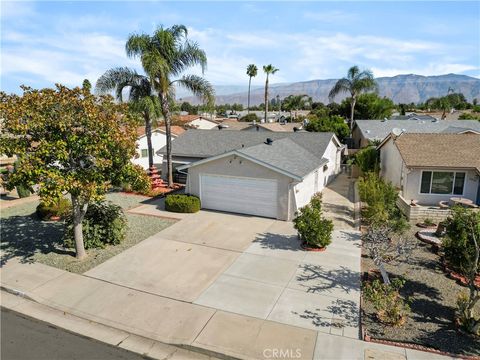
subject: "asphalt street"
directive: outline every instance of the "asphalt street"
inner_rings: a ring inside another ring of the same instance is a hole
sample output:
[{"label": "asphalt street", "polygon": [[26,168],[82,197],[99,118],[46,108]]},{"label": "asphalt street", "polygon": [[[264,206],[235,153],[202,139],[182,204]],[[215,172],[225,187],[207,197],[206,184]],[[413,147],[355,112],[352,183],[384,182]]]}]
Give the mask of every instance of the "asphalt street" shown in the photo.
[{"label": "asphalt street", "polygon": [[69,332],[55,327],[47,323],[36,320],[3,308],[1,310],[1,360],[8,360],[116,360],[139,360],[147,358],[129,351],[78,335]]}]

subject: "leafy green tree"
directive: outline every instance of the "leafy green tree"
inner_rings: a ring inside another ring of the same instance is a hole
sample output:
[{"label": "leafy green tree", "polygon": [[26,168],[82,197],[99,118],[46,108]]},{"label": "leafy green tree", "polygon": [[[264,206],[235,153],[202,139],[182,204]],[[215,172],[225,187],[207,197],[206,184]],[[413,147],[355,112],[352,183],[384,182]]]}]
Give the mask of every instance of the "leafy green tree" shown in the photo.
[{"label": "leafy green tree", "polygon": [[330,91],[329,96],[331,102],[339,93],[349,93],[351,98],[350,105],[350,132],[353,129],[354,113],[356,103],[358,96],[362,93],[376,89],[377,85],[372,72],[369,70],[360,71],[359,66],[353,66],[348,71],[346,78],[339,79]]},{"label": "leafy green tree", "polygon": [[459,117],[459,120],[475,120],[480,121],[480,115],[479,113],[469,112],[464,112],[466,113],[462,113]]},{"label": "leafy green tree", "polygon": [[265,121],[267,121],[269,97],[268,93],[269,81],[269,75],[272,75],[279,71],[279,69],[274,67],[272,64],[268,64],[270,65],[265,65],[263,66],[263,70],[266,75],[265,90],[265,98],[264,96],[265,104],[265,112],[264,110],[265,116]]},{"label": "leafy green tree", "polygon": [[7,178],[7,187],[10,189],[17,184],[38,185],[38,193],[45,205],[55,204],[66,192],[71,196],[74,239],[77,259],[83,259],[86,255],[83,238],[82,223],[90,202],[99,199],[114,184],[120,184],[126,176],[133,177],[136,169],[130,160],[135,155],[136,129],[136,121],[130,114],[125,104],[116,104],[111,96],[103,96],[97,97],[91,94],[88,88],[77,88],[71,89],[57,84],[55,89],[34,90],[23,86],[23,96],[11,95],[0,92],[0,117],[3,121],[0,139],[0,153],[10,155],[16,154],[19,161],[14,172]]},{"label": "leafy green tree", "polygon": [[189,114],[194,114],[194,115],[198,114],[198,106],[195,106],[186,101],[185,101],[181,103],[180,107],[180,111],[184,111],[188,113]]},{"label": "leafy green tree", "polygon": [[154,166],[153,158],[154,156],[152,142],[152,127],[161,115],[161,108],[159,100],[155,93],[149,78],[147,76],[138,74],[135,70],[124,67],[118,67],[107,71],[97,80],[96,87],[96,92],[100,94],[106,94],[114,91],[117,100],[123,103],[125,91],[129,94],[127,100],[132,110],[138,113],[143,117],[147,142],[149,168]]},{"label": "leafy green tree", "polygon": [[349,130],[348,126],[345,122],[344,118],[337,116],[330,116],[318,117],[315,115],[311,114],[307,117],[309,121],[305,128],[308,132],[334,132],[341,142],[349,135]]},{"label": "leafy green tree", "polygon": [[[379,119],[390,118],[395,108],[395,105],[391,99],[384,97],[383,98],[374,93],[366,93],[358,96],[356,104],[354,114],[356,119]],[[351,106],[351,98],[346,98],[348,99],[343,100],[340,106],[342,115],[347,117],[350,112]]]},{"label": "leafy green tree", "polygon": [[178,85],[190,91],[196,96],[201,97],[204,102],[214,104],[214,92],[210,83],[200,76],[183,74],[187,69],[199,65],[203,72],[206,68],[207,58],[205,53],[198,44],[187,39],[188,31],[184,25],[175,25],[170,28],[159,27],[152,35],[144,34],[134,34],[130,36],[126,44],[127,56],[135,58],[140,58],[144,71],[147,75],[153,88],[158,95],[166,129],[166,138],[167,178],[169,187],[173,186],[172,162],[171,111],[171,105],[174,101],[175,86]]},{"label": "leafy green tree", "polygon": [[251,111],[250,110],[250,99],[251,81],[252,77],[254,77],[257,75],[258,71],[258,69],[256,65],[255,64],[252,64],[248,65],[246,73],[249,77],[248,93],[248,97],[247,112]]},{"label": "leafy green tree", "polygon": [[238,121],[245,122],[250,122],[257,121],[259,120],[258,116],[254,113],[250,113],[240,118]]}]

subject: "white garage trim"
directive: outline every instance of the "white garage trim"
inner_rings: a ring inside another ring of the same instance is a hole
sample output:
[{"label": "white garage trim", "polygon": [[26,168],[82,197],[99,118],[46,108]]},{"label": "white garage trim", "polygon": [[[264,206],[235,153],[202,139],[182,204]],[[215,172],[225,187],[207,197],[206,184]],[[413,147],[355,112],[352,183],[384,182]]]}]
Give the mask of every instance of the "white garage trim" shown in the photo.
[{"label": "white garage trim", "polygon": [[231,212],[247,214],[274,218],[278,218],[278,189],[277,180],[271,179],[261,179],[257,178],[229,176],[210,174],[199,174],[200,197],[203,208]]}]

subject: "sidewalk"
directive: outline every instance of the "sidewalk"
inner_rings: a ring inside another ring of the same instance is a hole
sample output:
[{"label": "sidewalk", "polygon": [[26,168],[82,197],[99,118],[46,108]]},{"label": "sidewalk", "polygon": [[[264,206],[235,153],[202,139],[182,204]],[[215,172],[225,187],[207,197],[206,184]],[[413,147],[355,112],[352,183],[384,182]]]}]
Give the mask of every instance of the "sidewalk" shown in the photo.
[{"label": "sidewalk", "polygon": [[[208,307],[171,299],[81,275],[71,273],[37,263],[28,264],[12,259],[1,268],[1,288],[17,295],[7,294],[2,290],[1,305],[65,328],[108,343],[123,346],[130,350],[142,353],[160,351],[173,351],[179,359],[187,359],[196,353],[179,354],[179,347],[214,356],[249,359],[285,358],[308,359],[439,359],[444,357],[397,347],[391,347],[333,335],[324,334],[311,330],[213,309]],[[86,325],[95,323],[93,330]],[[47,307],[50,311],[39,311]]]}]

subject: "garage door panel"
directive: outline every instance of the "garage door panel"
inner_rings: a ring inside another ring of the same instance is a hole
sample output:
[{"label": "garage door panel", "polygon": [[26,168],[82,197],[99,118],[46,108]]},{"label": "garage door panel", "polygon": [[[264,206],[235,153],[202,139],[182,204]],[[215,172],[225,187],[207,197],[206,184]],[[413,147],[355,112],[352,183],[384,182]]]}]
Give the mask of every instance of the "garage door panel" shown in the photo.
[{"label": "garage door panel", "polygon": [[249,214],[277,218],[277,184],[276,180],[219,176],[202,174],[200,179],[201,183],[201,191],[202,207],[209,209]]}]

